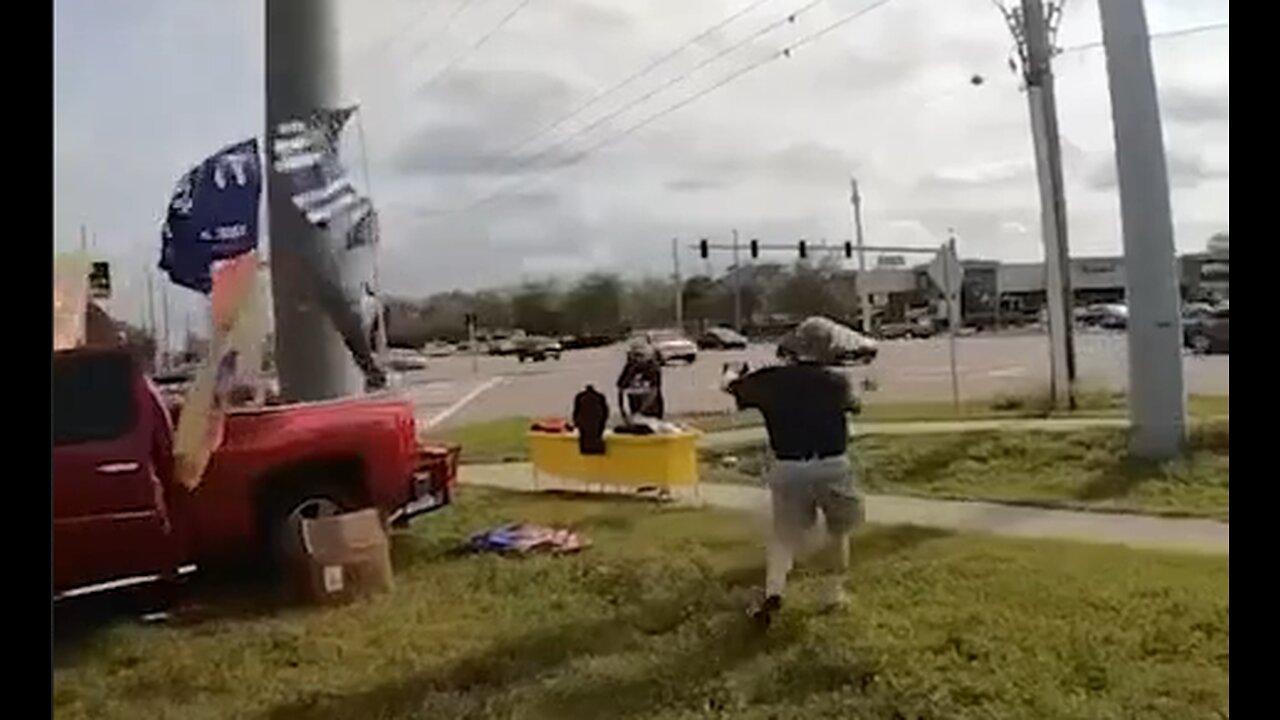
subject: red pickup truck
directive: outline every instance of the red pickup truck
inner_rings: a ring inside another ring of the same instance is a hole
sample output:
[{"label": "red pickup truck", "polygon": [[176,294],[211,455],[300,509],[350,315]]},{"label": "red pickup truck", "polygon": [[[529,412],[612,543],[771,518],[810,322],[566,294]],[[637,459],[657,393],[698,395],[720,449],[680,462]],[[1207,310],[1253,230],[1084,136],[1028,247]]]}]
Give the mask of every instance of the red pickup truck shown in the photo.
[{"label": "red pickup truck", "polygon": [[420,444],[410,403],[390,395],[232,411],[226,416],[224,442],[214,454],[201,484],[192,492],[173,481],[172,422],[157,391],[125,350],[85,348],[53,353],[53,585],[55,599],[94,591],[172,578],[205,563],[241,562],[275,556],[293,540],[300,519],[368,507],[380,509],[389,523],[399,523],[449,504],[456,476],[458,447]]}]

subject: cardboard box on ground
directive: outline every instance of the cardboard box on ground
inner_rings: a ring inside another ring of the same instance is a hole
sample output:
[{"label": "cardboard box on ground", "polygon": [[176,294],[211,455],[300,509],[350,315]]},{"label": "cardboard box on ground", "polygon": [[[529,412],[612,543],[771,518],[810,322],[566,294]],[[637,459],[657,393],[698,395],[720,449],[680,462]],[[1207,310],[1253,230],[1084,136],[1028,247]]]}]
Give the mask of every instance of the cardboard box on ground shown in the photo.
[{"label": "cardboard box on ground", "polygon": [[393,588],[393,574],[390,557],[389,540],[378,512],[372,509],[317,519],[304,519],[301,524],[302,546],[299,569],[306,595],[312,601],[328,603],[344,603],[358,598],[389,591]]}]

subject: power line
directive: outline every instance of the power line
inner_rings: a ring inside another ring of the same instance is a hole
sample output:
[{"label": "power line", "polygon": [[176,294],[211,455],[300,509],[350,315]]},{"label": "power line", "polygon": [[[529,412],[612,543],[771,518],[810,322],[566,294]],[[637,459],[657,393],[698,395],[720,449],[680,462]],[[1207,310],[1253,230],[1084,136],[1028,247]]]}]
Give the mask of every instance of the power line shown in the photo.
[{"label": "power line", "polygon": [[422,88],[426,88],[451,71],[472,54],[481,48],[533,0],[521,0],[510,10],[488,31],[475,41],[465,50],[447,63],[423,83]]},{"label": "power line", "polygon": [[[382,37],[379,41],[369,44],[366,49],[367,55],[371,56],[381,52],[390,52],[391,48],[402,38],[408,36],[416,30],[438,5],[434,4],[428,0],[420,0],[424,8],[410,19],[407,23],[398,23],[396,29]],[[449,15],[443,27],[431,35],[430,39],[431,43],[448,31],[457,17],[462,12],[477,0],[460,0]]]},{"label": "power line", "polygon": [[754,1],[702,31],[693,37],[652,61],[638,71],[610,87],[600,91],[565,115],[504,150],[501,155],[510,155],[537,139],[553,131],[607,97],[623,89],[673,58],[689,47],[697,43],[751,11],[773,0],[754,0]]},{"label": "power line", "polygon": [[454,211],[431,213],[441,217],[467,212],[500,198],[521,190],[551,173],[580,163],[592,154],[640,130],[659,119],[677,111],[765,65],[784,57],[789,58],[797,50],[817,40],[835,30],[892,1],[890,0],[876,0],[870,4],[847,14],[818,30],[803,37],[775,53],[748,64],[725,76],[716,82],[668,106],[653,113],[625,129],[603,139],[570,157],[567,162],[545,168],[528,182],[517,182],[496,191]]},{"label": "power line", "polygon": [[[1150,33],[1148,37],[1151,40],[1171,38],[1225,29],[1229,29],[1229,21],[1220,22],[1156,33]],[[1102,47],[1104,42],[1100,40],[1063,48],[1058,52],[1062,53],[1075,52]]]},{"label": "power line", "polygon": [[[545,147],[537,153],[517,163],[510,172],[518,171],[528,167],[557,149],[565,146],[575,139],[588,133],[629,110],[640,105],[659,94],[682,82],[705,67],[733,53],[757,39],[781,27],[794,22],[799,15],[814,8],[826,0],[812,0],[785,16],[758,29],[754,33],[706,58],[688,71],[673,77],[650,91],[637,97],[559,140]],[[498,162],[511,158],[503,156]]]}]

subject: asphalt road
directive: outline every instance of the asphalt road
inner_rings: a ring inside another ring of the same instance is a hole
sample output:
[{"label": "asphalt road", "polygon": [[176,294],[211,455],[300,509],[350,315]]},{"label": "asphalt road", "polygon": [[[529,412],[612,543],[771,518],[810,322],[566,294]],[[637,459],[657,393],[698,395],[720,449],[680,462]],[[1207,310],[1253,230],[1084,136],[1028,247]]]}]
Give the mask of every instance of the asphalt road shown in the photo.
[{"label": "asphalt road", "polygon": [[[454,357],[429,359],[429,369],[407,374],[402,379],[405,392],[413,399],[420,417],[440,427],[512,416],[568,415],[574,394],[590,382],[607,395],[615,407],[613,385],[622,364],[624,349],[621,345],[608,348],[567,352],[561,360],[522,364],[512,357]],[[968,336],[957,340],[957,371],[962,398],[989,398],[1002,394],[1044,392],[1048,385],[1048,343],[1043,335]],[[877,388],[864,394],[864,402],[945,401],[951,397],[948,343],[945,338],[881,342],[879,356],[873,364],[845,369],[855,381],[872,380]],[[773,362],[774,345],[754,345],[745,351],[702,351],[693,366],[675,365],[664,370],[664,390],[669,414],[730,410],[732,401],[718,389],[722,362],[744,359],[754,366]],[[1082,333],[1076,336],[1078,371],[1081,386],[1091,389],[1124,389],[1127,385],[1127,353],[1123,334]],[[1229,395],[1229,356],[1188,356],[1183,359],[1189,393]]]}]

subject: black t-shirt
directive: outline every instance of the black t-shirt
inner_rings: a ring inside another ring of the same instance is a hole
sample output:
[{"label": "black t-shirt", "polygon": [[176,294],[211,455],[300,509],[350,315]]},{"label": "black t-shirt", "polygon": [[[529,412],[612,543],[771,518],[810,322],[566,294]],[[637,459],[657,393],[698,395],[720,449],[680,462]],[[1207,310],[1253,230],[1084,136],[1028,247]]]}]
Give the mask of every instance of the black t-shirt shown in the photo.
[{"label": "black t-shirt", "polygon": [[740,408],[756,408],[763,414],[772,449],[779,459],[806,459],[843,454],[847,450],[848,430],[846,412],[858,409],[848,380],[842,375],[825,367],[811,364],[797,364],[765,368],[749,374],[729,387]]}]

